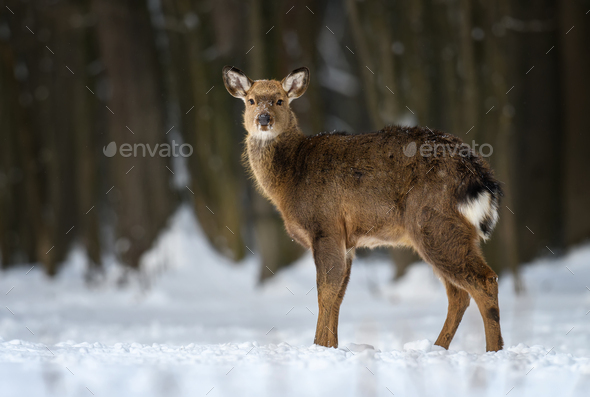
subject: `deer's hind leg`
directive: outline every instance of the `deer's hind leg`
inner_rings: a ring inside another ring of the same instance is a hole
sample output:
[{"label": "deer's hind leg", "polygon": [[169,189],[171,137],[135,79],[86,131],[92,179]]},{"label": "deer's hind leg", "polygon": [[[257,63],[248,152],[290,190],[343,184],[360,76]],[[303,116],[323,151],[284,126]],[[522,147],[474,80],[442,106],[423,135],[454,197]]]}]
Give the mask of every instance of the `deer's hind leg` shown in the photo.
[{"label": "deer's hind leg", "polygon": [[[453,284],[456,288],[465,290],[476,302],[483,319],[486,339],[486,351],[492,351],[502,350],[503,340],[501,335],[498,299],[498,292],[497,275],[485,262],[479,246],[477,232],[474,227],[458,215],[454,216],[446,216],[436,211],[429,209],[423,209],[423,217],[419,223],[421,225],[415,235],[417,248],[422,257],[436,268],[437,272]],[[452,326],[458,325],[460,318],[449,319],[449,329],[446,322],[442,332],[450,330]],[[452,311],[456,317],[460,311],[456,308]],[[460,293],[463,297],[458,299],[466,300],[465,294]],[[446,342],[445,336],[441,335],[442,341]]]},{"label": "deer's hind leg", "polygon": [[448,349],[466,310],[470,302],[470,295],[464,290],[456,286],[443,276],[442,280],[445,286],[448,298],[448,310],[446,319],[443,327],[435,343],[435,344],[444,348]]},{"label": "deer's hind leg", "polygon": [[469,293],[474,299],[477,304],[484,323],[486,340],[486,351],[497,351],[502,349],[504,342],[501,334],[500,321],[500,316],[498,300],[498,290],[497,275],[485,262],[480,253],[474,260],[470,261],[468,266],[466,267],[467,271],[460,281]]}]

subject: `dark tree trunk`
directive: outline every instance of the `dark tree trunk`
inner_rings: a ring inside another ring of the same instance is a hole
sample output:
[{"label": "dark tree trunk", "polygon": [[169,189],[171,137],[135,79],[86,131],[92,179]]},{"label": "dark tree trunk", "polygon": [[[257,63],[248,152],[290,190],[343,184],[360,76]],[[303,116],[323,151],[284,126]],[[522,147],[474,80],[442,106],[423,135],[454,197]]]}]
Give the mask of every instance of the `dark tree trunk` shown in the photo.
[{"label": "dark tree trunk", "polygon": [[588,148],[590,148],[590,94],[590,50],[588,46],[588,37],[590,37],[590,28],[588,24],[588,13],[582,2],[565,1],[559,3],[559,10],[560,18],[558,22],[559,29],[552,58],[559,59],[560,74],[562,81],[560,93],[563,99],[560,109],[563,115],[563,127],[565,131],[562,148],[563,159],[562,176],[562,184],[556,188],[563,192],[562,209],[560,214],[564,220],[564,241],[567,246],[578,244],[588,239],[590,235],[590,208],[588,204],[590,196],[590,185],[587,180],[590,173],[590,163],[588,159]]},{"label": "dark tree trunk", "polygon": [[[108,77],[110,96],[107,102],[108,134],[110,140],[118,143],[143,144],[153,147],[167,143],[164,106],[162,102],[164,94],[161,84],[162,77],[156,56],[155,40],[146,3],[122,2],[111,0],[97,0],[92,4],[98,18],[98,37],[100,51]],[[170,163],[168,157],[150,156],[139,147],[136,156],[126,157],[116,155],[109,159],[108,179],[115,188],[107,194],[117,212],[116,224],[118,253],[122,261],[133,268],[138,268],[141,255],[148,250],[165,223],[173,208],[173,195],[171,185]]]}]

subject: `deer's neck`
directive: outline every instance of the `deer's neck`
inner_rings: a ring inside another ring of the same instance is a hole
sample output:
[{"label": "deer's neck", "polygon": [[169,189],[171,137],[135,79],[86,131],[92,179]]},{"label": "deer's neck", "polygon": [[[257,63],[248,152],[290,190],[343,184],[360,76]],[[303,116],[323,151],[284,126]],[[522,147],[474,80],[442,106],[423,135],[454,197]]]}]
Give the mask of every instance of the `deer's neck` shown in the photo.
[{"label": "deer's neck", "polygon": [[261,189],[275,204],[282,192],[284,192],[284,185],[289,181],[296,167],[295,162],[296,152],[301,143],[305,138],[304,134],[297,128],[293,128],[282,133],[272,140],[261,140],[250,135],[247,137],[246,154],[249,165],[258,185]]}]

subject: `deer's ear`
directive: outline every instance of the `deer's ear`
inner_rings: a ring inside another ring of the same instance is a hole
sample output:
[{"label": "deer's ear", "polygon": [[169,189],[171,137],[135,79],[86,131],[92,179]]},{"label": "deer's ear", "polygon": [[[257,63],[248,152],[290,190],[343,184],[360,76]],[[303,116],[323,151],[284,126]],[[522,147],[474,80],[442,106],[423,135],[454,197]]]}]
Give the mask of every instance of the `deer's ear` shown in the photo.
[{"label": "deer's ear", "polygon": [[232,66],[225,66],[223,69],[223,81],[226,88],[231,95],[237,98],[244,99],[247,93],[253,84],[253,81],[246,76],[242,71]]},{"label": "deer's ear", "polygon": [[309,84],[309,79],[310,73],[308,67],[301,67],[291,72],[288,76],[283,79],[281,83],[283,88],[287,94],[290,102],[294,99],[299,97],[305,93]]}]

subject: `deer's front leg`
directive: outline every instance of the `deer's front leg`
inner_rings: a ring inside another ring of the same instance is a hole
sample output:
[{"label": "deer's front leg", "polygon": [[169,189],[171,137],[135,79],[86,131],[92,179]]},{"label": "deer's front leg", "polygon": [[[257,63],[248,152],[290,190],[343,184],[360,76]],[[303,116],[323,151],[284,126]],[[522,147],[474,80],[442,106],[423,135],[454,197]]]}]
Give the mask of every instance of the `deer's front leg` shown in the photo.
[{"label": "deer's front leg", "polygon": [[348,281],[347,273],[348,275],[345,247],[343,239],[332,237],[320,237],[315,240],[313,246],[313,254],[316,267],[317,276],[318,305],[319,307],[318,318],[314,343],[320,345],[328,347],[338,347],[338,322],[339,310],[345,287],[344,283]]}]

